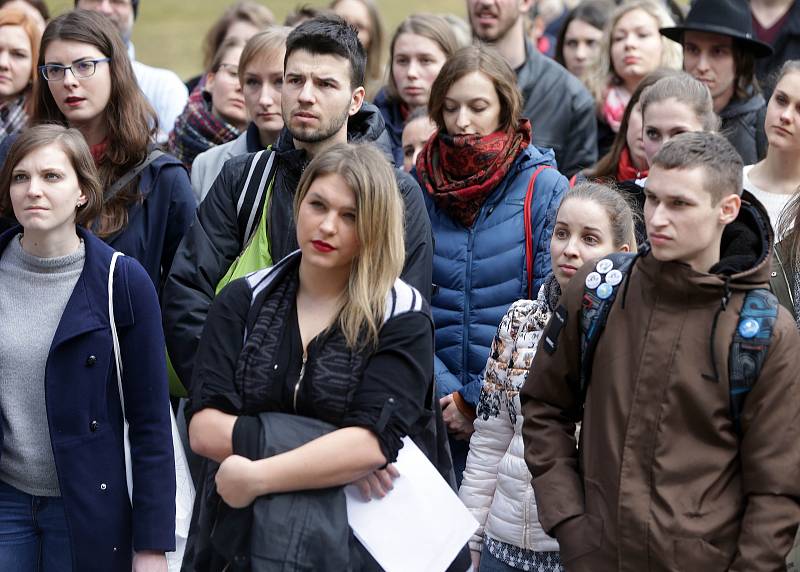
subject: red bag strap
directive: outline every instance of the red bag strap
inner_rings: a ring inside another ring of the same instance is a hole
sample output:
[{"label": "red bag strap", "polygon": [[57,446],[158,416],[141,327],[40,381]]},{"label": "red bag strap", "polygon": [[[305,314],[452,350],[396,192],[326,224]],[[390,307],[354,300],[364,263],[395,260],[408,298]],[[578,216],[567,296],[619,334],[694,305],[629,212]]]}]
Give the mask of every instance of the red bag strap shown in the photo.
[{"label": "red bag strap", "polygon": [[531,207],[534,194],[535,182],[539,174],[545,169],[550,167],[546,165],[542,165],[535,170],[529,182],[524,203],[524,216],[529,219],[527,224],[525,224],[525,249],[526,259],[527,281],[528,299],[533,299],[533,260],[534,256],[533,249],[533,222],[531,212]]}]

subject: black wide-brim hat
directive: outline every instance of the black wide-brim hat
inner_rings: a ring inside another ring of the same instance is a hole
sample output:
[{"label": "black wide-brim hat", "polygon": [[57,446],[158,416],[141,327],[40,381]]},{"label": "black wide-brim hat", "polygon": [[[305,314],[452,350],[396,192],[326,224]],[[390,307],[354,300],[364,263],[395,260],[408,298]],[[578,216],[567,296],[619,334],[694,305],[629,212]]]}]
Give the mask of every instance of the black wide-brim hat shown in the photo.
[{"label": "black wide-brim hat", "polygon": [[695,0],[684,23],[678,26],[662,28],[659,33],[672,40],[682,44],[684,31],[692,31],[718,34],[734,38],[740,46],[758,58],[768,57],[773,54],[772,46],[754,39],[752,23],[752,16],[749,6],[745,0]]}]

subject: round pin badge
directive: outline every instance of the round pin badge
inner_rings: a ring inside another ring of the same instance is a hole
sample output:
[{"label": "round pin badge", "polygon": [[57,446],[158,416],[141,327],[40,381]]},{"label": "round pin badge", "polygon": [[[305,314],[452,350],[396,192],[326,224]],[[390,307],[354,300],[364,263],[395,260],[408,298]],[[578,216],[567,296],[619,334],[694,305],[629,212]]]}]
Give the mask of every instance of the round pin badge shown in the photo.
[{"label": "round pin badge", "polygon": [[597,296],[603,300],[608,299],[612,295],[613,291],[613,287],[608,283],[602,283],[597,289]]},{"label": "round pin badge", "polygon": [[596,267],[596,271],[601,274],[605,274],[613,269],[613,262],[608,259],[602,259],[597,263]]},{"label": "round pin badge", "polygon": [[602,283],[602,278],[600,274],[596,272],[592,272],[587,275],[585,282],[586,287],[591,290],[596,288]]},{"label": "round pin badge", "polygon": [[623,277],[622,272],[616,269],[612,269],[606,276],[606,282],[612,286],[616,286],[621,282]]},{"label": "round pin badge", "polygon": [[746,318],[739,326],[739,332],[742,337],[747,338],[752,338],[758,333],[760,328],[758,323],[755,319],[751,318]]}]

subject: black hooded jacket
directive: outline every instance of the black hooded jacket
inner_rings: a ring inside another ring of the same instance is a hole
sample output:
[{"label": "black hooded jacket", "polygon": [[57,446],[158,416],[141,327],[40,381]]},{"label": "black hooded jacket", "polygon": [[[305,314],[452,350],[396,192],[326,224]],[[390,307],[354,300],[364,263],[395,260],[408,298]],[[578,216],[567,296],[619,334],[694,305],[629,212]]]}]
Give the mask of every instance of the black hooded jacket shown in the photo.
[{"label": "black hooded jacket", "polygon": [[[228,160],[198,209],[195,220],[177,251],[163,293],[163,315],[168,353],[175,371],[185,387],[190,385],[195,356],[209,307],[215,296],[216,287],[245,246],[246,239],[238,223],[237,205],[256,154],[248,154]],[[297,248],[292,203],[299,179],[309,160],[304,150],[295,149],[291,135],[284,129],[275,146],[277,167],[268,212],[268,227],[271,258],[276,262]],[[431,294],[433,241],[430,224],[421,191],[413,178],[401,171],[395,170],[399,190],[404,199],[406,259],[401,278],[429,299]],[[375,106],[365,103],[359,111],[348,120],[348,141],[352,143],[372,143],[382,150],[392,164],[391,143],[385,131],[383,118]],[[255,212],[263,212],[260,205]]]},{"label": "black hooded jacket", "polygon": [[720,132],[736,149],[742,157],[744,165],[749,165],[757,163],[765,157],[768,145],[764,129],[764,124],[766,112],[766,102],[761,94],[756,93],[746,100],[732,99],[720,113],[720,117],[722,121]]}]

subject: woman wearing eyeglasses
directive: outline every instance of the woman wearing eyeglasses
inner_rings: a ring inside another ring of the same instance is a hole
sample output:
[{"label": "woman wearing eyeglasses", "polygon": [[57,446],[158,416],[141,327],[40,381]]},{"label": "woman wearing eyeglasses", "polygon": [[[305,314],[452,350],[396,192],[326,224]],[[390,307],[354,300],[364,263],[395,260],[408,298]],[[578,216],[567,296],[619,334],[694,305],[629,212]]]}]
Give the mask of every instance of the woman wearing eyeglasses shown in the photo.
[{"label": "woman wearing eyeglasses", "polygon": [[245,43],[239,38],[232,38],[225,41],[217,51],[203,83],[194,89],[184,110],[177,120],[169,138],[169,149],[190,170],[197,155],[209,149],[236,139],[247,127],[247,112],[238,73],[240,57]]},{"label": "woman wearing eyeglasses", "polygon": [[154,144],[158,118],[137,85],[124,43],[115,27],[109,25],[104,16],[90,11],[74,10],[52,20],[43,33],[38,62],[41,81],[35,83],[32,124],[55,123],[79,129],[89,145],[105,192],[100,214],[87,226],[115,249],[137,259],[148,273],[156,287],[160,287],[170,268],[174,254],[193,217],[196,204],[187,172],[176,158],[155,150]]}]

